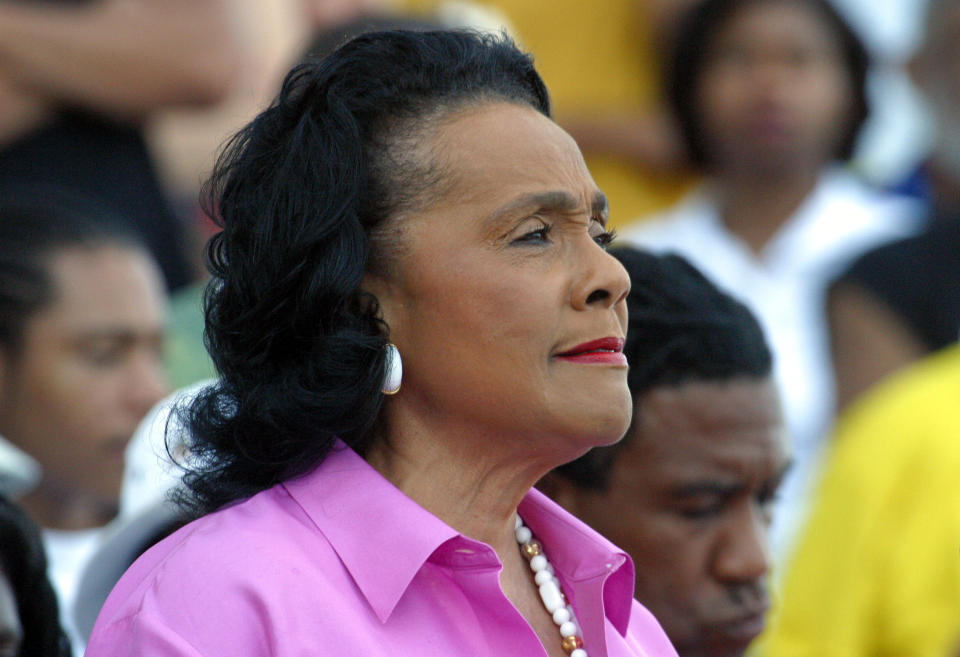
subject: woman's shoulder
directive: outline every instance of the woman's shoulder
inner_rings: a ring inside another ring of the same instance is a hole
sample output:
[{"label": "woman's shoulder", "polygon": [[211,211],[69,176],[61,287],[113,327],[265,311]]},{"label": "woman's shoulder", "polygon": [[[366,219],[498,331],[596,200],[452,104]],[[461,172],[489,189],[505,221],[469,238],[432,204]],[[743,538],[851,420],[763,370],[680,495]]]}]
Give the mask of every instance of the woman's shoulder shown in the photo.
[{"label": "woman's shoulder", "polygon": [[[117,653],[128,647],[137,654],[152,655],[141,642],[175,643],[181,641],[200,650],[204,645],[216,647],[216,654],[247,655],[271,654],[272,646],[262,645],[277,634],[277,628],[295,622],[296,609],[305,607],[302,603],[322,592],[323,598],[335,605],[337,596],[352,590],[348,575],[331,546],[281,485],[260,493],[247,500],[195,520],[152,547],[133,564],[111,593],[99,616],[88,651],[92,657]],[[187,655],[191,652],[157,652],[156,655]]]}]

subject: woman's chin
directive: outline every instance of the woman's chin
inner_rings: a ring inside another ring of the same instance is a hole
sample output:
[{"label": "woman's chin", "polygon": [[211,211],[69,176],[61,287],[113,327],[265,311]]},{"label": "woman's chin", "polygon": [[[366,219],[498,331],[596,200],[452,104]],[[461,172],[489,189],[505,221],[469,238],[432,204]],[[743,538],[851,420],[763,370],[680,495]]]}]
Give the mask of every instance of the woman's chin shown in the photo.
[{"label": "woman's chin", "polygon": [[596,443],[592,446],[605,446],[614,444],[620,441],[624,436],[628,430],[630,425],[630,417],[628,414],[625,419],[620,415],[616,420],[611,419],[609,423],[602,428],[607,429],[599,433],[596,438]]},{"label": "woman's chin", "polygon": [[629,429],[631,418],[632,405],[627,397],[627,403],[613,402],[596,414],[586,417],[565,435],[572,436],[578,436],[582,439],[576,441],[588,449],[614,444],[620,441]]},{"label": "woman's chin", "polygon": [[609,445],[620,441],[629,429],[631,423],[633,411],[633,401],[628,388],[624,385],[622,389],[606,398],[605,412],[597,421],[598,433],[597,438],[598,442],[596,446]]}]

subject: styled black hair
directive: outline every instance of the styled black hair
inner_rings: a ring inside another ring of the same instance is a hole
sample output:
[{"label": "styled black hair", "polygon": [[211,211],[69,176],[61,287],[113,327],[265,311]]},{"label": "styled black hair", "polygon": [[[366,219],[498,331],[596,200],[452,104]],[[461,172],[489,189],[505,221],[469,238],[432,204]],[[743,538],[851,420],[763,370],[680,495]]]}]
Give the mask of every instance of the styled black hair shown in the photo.
[{"label": "styled black hair", "polygon": [[631,438],[643,409],[637,403],[646,391],[663,386],[677,386],[690,382],[724,382],[740,378],[764,379],[772,374],[772,357],[762,329],[754,315],[741,303],[721,291],[684,258],[676,255],[660,255],[621,246],[610,251],[624,266],[631,278],[631,290],[628,296],[629,324],[624,352],[630,364],[628,383],[634,403],[634,418],[626,437],[619,444],[594,449],[578,459],[556,470],[582,488],[604,489],[607,485],[610,471],[618,450]]},{"label": "styled black hair", "polygon": [[58,189],[38,189],[28,190],[0,190],[0,299],[0,347],[13,359],[19,354],[26,322],[53,300],[56,291],[49,275],[49,257],[57,251],[72,247],[96,247],[108,244],[115,244],[146,250],[139,237],[109,210],[92,201]]},{"label": "styled black hair", "polygon": [[362,15],[346,23],[330,28],[319,31],[313,38],[306,50],[304,58],[320,58],[327,57],[339,47],[348,41],[365,33],[396,30],[419,31],[439,30],[445,28],[440,22],[419,17],[387,14],[383,15],[371,14],[373,15]]},{"label": "styled black hair", "polygon": [[456,110],[481,102],[504,101],[527,105],[549,117],[549,95],[531,60],[506,37],[463,31],[384,31],[364,34],[346,43],[323,60],[309,60],[289,73],[275,102],[227,144],[208,185],[208,202],[223,230],[207,245],[208,266],[213,276],[205,293],[206,343],[221,379],[180,411],[189,430],[192,462],[184,480],[190,492],[179,500],[195,513],[207,512],[310,470],[324,458],[338,437],[363,454],[381,406],[388,328],[382,320],[376,299],[358,289],[365,271],[389,271],[389,255],[397,245],[395,218],[418,207],[443,191],[447,176],[429,156],[417,154],[428,130]]},{"label": "styled black hair", "polygon": [[701,111],[697,94],[700,77],[709,62],[708,58],[713,40],[726,23],[737,11],[758,4],[774,2],[795,4],[806,7],[819,16],[837,40],[852,92],[851,112],[846,129],[838,143],[835,158],[844,162],[852,156],[858,135],[868,115],[866,80],[869,64],[869,56],[862,42],[839,13],[828,0],[701,0],[685,13],[678,24],[671,52],[666,64],[664,76],[666,93],[691,159],[700,167],[708,167],[711,163],[702,128]]},{"label": "styled black hair", "polygon": [[69,643],[60,625],[57,597],[47,577],[47,561],[38,529],[24,511],[0,495],[0,576],[5,576],[10,583],[15,597],[24,637],[17,657],[68,657],[71,653]]}]

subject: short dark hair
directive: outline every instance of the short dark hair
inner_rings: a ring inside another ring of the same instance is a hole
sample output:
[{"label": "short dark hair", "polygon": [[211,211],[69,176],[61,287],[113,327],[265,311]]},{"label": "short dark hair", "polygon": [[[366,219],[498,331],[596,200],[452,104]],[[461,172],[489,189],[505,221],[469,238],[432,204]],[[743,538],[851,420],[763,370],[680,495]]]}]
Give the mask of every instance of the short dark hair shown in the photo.
[{"label": "short dark hair", "polygon": [[114,212],[89,199],[59,189],[37,188],[29,190],[0,190],[0,251],[0,346],[10,358],[16,358],[21,346],[25,325],[31,317],[52,301],[56,292],[49,275],[49,258],[54,252],[75,246],[94,247],[109,244],[117,244],[145,250],[141,240]]},{"label": "short dark hair", "polygon": [[380,409],[389,329],[383,322],[376,299],[359,291],[363,274],[386,267],[392,239],[391,218],[412,210],[443,189],[446,173],[413,152],[427,129],[457,110],[479,102],[503,101],[526,105],[549,117],[549,97],[530,57],[505,36],[463,31],[395,31],[370,32],[351,40],[324,59],[307,61],[289,73],[275,102],[227,144],[208,185],[208,202],[223,229],[207,246],[208,265],[213,276],[205,294],[206,342],[221,379],[179,411],[190,430],[191,461],[184,481],[190,493],[179,500],[195,513],[204,513],[298,475],[322,461],[338,436],[362,455],[366,450]]},{"label": "short dark hair", "polygon": [[609,474],[617,452],[631,436],[643,411],[638,402],[646,391],[665,386],[675,387],[690,382],[724,382],[740,378],[764,379],[772,373],[772,356],[759,322],[749,309],[713,284],[685,259],[677,255],[659,255],[630,248],[615,248],[610,251],[624,266],[631,278],[631,290],[628,296],[629,326],[624,351],[630,364],[628,383],[634,403],[634,419],[624,441],[612,446],[595,448],[580,458],[556,470],[582,488],[604,489],[608,484]]},{"label": "short dark hair", "polygon": [[23,640],[17,657],[68,657],[70,653],[69,643],[60,625],[57,597],[47,577],[47,561],[38,529],[24,511],[0,494],[0,577],[6,576],[13,590],[23,633]]},{"label": "short dark hair", "polygon": [[685,13],[677,26],[672,49],[667,60],[664,73],[664,85],[668,100],[678,124],[689,155],[695,164],[704,168],[711,164],[702,128],[701,110],[697,95],[699,80],[706,65],[711,43],[725,23],[740,9],[766,2],[791,3],[807,7],[821,18],[836,37],[853,94],[851,112],[846,130],[838,142],[835,159],[846,161],[852,156],[858,135],[869,113],[866,82],[869,65],[869,56],[861,40],[828,0],[701,0]]}]

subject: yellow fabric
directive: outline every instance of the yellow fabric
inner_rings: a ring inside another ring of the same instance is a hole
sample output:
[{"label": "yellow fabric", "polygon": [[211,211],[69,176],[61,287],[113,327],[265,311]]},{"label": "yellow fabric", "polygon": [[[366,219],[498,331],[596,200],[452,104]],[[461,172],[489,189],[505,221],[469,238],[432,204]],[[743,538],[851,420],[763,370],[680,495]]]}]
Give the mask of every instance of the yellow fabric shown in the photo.
[{"label": "yellow fabric", "polygon": [[[636,0],[496,0],[476,3],[494,7],[508,17],[523,47],[533,53],[538,70],[547,84],[556,114],[600,112],[646,112],[659,102],[657,60],[647,19],[641,9],[643,3]],[[688,176],[646,176],[634,164],[612,157],[588,156],[587,164],[596,182],[610,199],[612,226],[623,226],[640,216],[663,209],[677,200],[690,185]],[[405,6],[414,11],[427,11],[439,4],[440,0],[406,0]]]},{"label": "yellow fabric", "polygon": [[960,637],[960,347],[948,348],[888,380],[863,397],[840,422],[808,524],[786,572],[780,597],[781,605],[752,653],[766,657],[940,657],[957,654]]}]

